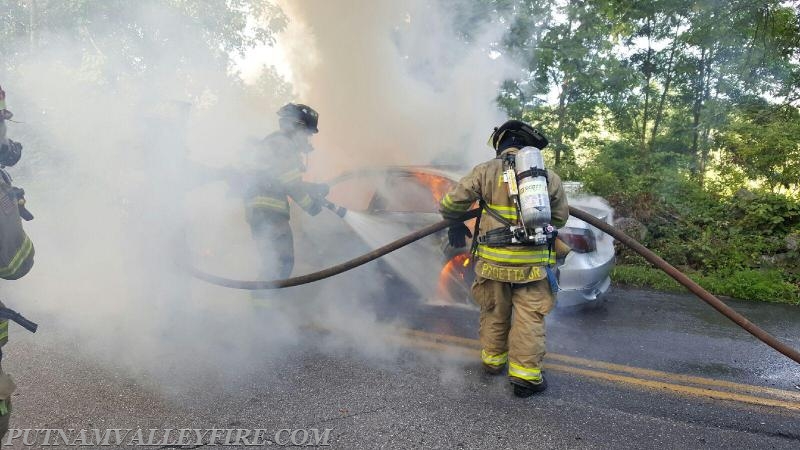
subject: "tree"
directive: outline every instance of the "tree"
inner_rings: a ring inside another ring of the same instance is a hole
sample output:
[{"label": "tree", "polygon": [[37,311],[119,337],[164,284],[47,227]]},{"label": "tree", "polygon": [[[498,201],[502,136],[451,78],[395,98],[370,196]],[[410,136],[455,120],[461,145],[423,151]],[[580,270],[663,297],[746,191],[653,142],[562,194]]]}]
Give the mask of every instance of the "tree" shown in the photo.
[{"label": "tree", "polygon": [[[503,87],[501,102],[513,115],[540,124],[548,133],[554,153],[554,163],[558,168],[567,162],[574,166],[574,152],[570,144],[579,134],[582,122],[594,116],[603,91],[604,70],[614,65],[610,52],[612,45],[608,38],[613,26],[601,10],[602,2],[590,1],[571,1],[559,10],[550,2],[528,1],[518,2],[517,7],[522,13],[514,17],[504,42],[506,51],[523,61],[527,71],[521,80],[507,82]],[[552,90],[557,91],[557,105],[547,105],[546,100]]]},{"label": "tree", "polygon": [[740,106],[733,114],[730,124],[717,138],[718,144],[726,151],[729,161],[738,167],[751,179],[762,180],[773,190],[780,187],[787,189],[794,187],[796,192],[800,185],[800,109],[790,105],[774,105],[761,100],[754,99],[751,103]]},{"label": "tree", "polygon": [[[715,146],[714,136],[725,127],[729,112],[744,99],[753,97],[768,98],[783,97],[788,101],[797,90],[796,81],[799,40],[797,11],[779,0],[736,0],[722,4],[715,0],[661,0],[645,3],[611,0],[603,3],[611,21],[618,24],[615,31],[621,40],[617,52],[621,57],[619,69],[604,73],[609,78],[623,81],[608,84],[616,87],[607,93],[617,131],[628,140],[638,142],[639,161],[649,170],[653,153],[673,153],[685,155],[693,162],[687,168],[701,185],[707,170],[710,150]],[[660,161],[681,161],[685,159],[658,157]]]}]

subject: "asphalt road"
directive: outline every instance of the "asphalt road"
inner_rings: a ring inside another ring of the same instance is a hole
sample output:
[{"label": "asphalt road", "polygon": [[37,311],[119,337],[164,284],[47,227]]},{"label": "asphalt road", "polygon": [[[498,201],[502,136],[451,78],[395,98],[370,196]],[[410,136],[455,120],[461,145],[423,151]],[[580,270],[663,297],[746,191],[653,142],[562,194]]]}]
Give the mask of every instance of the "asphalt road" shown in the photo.
[{"label": "asphalt road", "polygon": [[[324,329],[325,317],[313,317],[294,342],[284,345],[278,354],[251,355],[258,363],[246,370],[227,367],[224,374],[212,362],[223,355],[201,355],[211,364],[168,368],[181,383],[170,383],[163,377],[131,372],[122,353],[117,361],[87,357],[78,345],[38,340],[15,327],[13,342],[6,347],[3,367],[17,379],[12,428],[190,428],[329,429],[332,448],[788,448],[800,449],[800,367],[759,342],[694,297],[638,290],[615,289],[602,309],[580,312],[558,312],[548,317],[548,354],[546,374],[551,388],[529,399],[514,398],[504,377],[489,377],[480,371],[475,348],[476,311],[439,307],[395,308],[378,314],[389,323],[377,344]],[[729,301],[733,307],[796,348],[800,346],[800,307]],[[24,448],[18,439],[13,448]]]}]

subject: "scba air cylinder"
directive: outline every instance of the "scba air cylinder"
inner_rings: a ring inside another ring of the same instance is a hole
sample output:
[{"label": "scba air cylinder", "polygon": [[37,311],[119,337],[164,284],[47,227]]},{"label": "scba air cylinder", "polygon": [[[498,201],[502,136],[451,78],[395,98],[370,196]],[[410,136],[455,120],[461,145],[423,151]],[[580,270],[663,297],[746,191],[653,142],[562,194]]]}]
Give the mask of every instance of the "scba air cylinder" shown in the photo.
[{"label": "scba air cylinder", "polygon": [[544,175],[545,168],[541,151],[534,147],[524,147],[517,154],[515,160],[515,168],[518,180],[519,199],[522,216],[526,228],[531,229],[540,228],[550,223],[551,213],[547,183],[547,179]]}]

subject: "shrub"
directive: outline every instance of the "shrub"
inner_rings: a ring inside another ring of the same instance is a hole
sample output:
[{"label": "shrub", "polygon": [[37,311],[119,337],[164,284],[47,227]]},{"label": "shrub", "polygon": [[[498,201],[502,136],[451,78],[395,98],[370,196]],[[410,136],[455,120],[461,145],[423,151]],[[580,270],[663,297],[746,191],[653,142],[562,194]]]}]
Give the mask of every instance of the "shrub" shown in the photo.
[{"label": "shrub", "polygon": [[746,269],[727,273],[713,273],[707,276],[700,277],[699,284],[711,292],[736,298],[769,302],[800,304],[800,287],[786,281],[784,275],[779,270],[752,270]]},{"label": "shrub", "polygon": [[[702,285],[719,294],[756,300],[800,303],[800,251],[787,244],[787,235],[800,232],[800,200],[764,190],[750,191],[708,182],[713,190],[702,187],[690,174],[691,161],[679,153],[662,151],[643,158],[637,148],[621,142],[605,143],[592,163],[581,171],[585,189],[606,198],[615,210],[615,217],[633,217],[647,226],[647,239],[642,243],[671,264],[688,273]],[[642,258],[627,249],[618,248],[619,268],[614,271],[615,280],[623,283],[671,290],[677,288],[677,283],[653,268]]]},{"label": "shrub", "polygon": [[[777,270],[754,270],[746,269],[727,273],[719,272],[703,275],[692,273],[686,274],[694,281],[713,294],[748,300],[782,303],[800,305],[800,287],[786,280],[783,273]],[[620,265],[614,268],[611,276],[615,283],[632,286],[652,288],[659,290],[681,292],[687,289],[658,268],[650,266],[642,266]]]}]

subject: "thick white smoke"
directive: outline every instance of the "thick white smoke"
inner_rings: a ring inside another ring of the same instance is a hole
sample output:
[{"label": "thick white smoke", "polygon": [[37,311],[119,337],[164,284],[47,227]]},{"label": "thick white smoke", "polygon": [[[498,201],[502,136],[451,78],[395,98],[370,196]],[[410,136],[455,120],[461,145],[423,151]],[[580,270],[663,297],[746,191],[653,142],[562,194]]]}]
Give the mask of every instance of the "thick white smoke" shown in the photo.
[{"label": "thick white smoke", "polygon": [[[494,156],[485,143],[492,128],[505,120],[495,103],[500,83],[515,72],[510,61],[490,53],[490,45],[498,41],[505,31],[502,27],[472,30],[477,37],[470,44],[461,39],[454,26],[453,10],[446,10],[443,3],[418,0],[363,2],[355,0],[325,2],[303,1],[279,2],[290,20],[286,32],[277,38],[292,68],[292,80],[298,99],[316,107],[321,115],[319,136],[315,138],[319,151],[311,168],[314,173],[326,175],[347,168],[392,164],[471,164]],[[457,4],[449,3],[449,8],[458,8]]]},{"label": "thick white smoke", "polygon": [[[392,350],[379,338],[386,330],[376,323],[370,302],[384,296],[382,278],[371,265],[327,284],[275,293],[269,301],[253,302],[248,293],[214,287],[188,278],[177,263],[190,261],[212,271],[240,279],[255,278],[258,262],[239,198],[231,197],[211,169],[236,164],[238,150],[254,137],[261,137],[276,127],[275,109],[287,99],[309,103],[321,112],[320,133],[312,140],[318,150],[311,155],[309,179],[324,180],[348,168],[393,164],[474,163],[492,156],[484,141],[492,127],[504,119],[494,104],[499,82],[511,72],[503,58],[491,59],[488,48],[505,30],[487,29],[471,45],[458,38],[449,13],[428,2],[324,2],[294,1],[282,3],[290,24],[280,39],[290,62],[295,98],[291,99],[233,82],[224,68],[193,53],[200,32],[152,4],[138,13],[136,20],[157,23],[160,30],[177,30],[172,45],[149,49],[154,70],[134,74],[114,56],[122,52],[124,43],[95,36],[96,53],[90,58],[76,51],[82,47],[65,38],[21,61],[2,83],[9,93],[9,106],[24,123],[12,126],[8,136],[27,144],[15,181],[27,189],[30,208],[38,218],[25,226],[38,249],[33,273],[8,287],[6,303],[42,323],[37,342],[72,342],[84,355],[146,375],[166,389],[179,389],[199,372],[226,380],[266,366],[272,358],[299,342],[310,324],[320,321],[343,334],[338,346],[369,342],[373,345],[359,349],[371,356],[391,357]],[[337,261],[316,259],[312,251],[298,251],[296,273],[317,269],[356,255],[365,249],[354,244],[336,248]],[[306,235],[294,220],[300,249],[334,245],[325,235]],[[171,61],[192,61],[177,71]],[[338,220],[330,213],[318,220]],[[442,261],[431,261],[433,271]]]},{"label": "thick white smoke", "polygon": [[[282,313],[255,312],[247,293],[212,287],[190,279],[180,265],[187,262],[223,264],[245,277],[254,277],[256,260],[239,199],[226,195],[227,189],[212,169],[233,163],[237,149],[252,136],[264,135],[272,124],[267,119],[284,99],[260,94],[232,81],[225,66],[201,54],[202,31],[164,5],[149,3],[133,9],[131,20],[169,35],[168,45],[144,50],[149,69],[137,73],[117,57],[126,51],[126,43],[104,34],[95,35],[96,52],[87,56],[81,45],[65,36],[52,39],[51,44],[18,61],[3,83],[9,93],[9,106],[23,123],[10,125],[9,136],[26,144],[21,163],[10,169],[18,185],[24,186],[35,221],[25,224],[37,250],[35,269],[21,281],[4,284],[8,304],[41,323],[36,343],[73,344],[82,350],[78,355],[121,366],[135,374],[146,374],[167,388],[177,388],[197,371],[226,377],[257,369],[270,358],[253,358],[253,354],[270,355],[297,339],[295,328],[283,325]],[[184,61],[178,70],[172,61]]]}]

